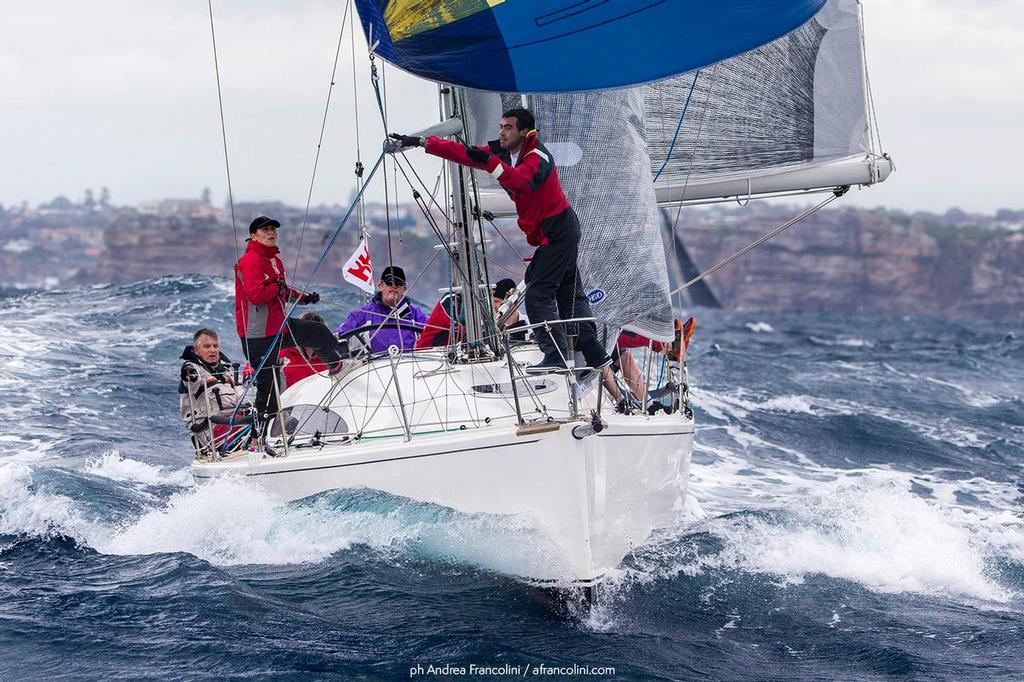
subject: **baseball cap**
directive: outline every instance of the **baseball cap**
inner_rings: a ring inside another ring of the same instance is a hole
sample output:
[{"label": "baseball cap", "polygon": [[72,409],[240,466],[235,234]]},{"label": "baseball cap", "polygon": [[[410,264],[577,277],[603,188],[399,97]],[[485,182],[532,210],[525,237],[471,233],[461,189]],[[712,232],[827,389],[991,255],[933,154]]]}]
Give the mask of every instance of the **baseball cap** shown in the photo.
[{"label": "baseball cap", "polygon": [[249,230],[249,234],[255,234],[260,228],[269,227],[280,228],[281,226],[280,222],[266,216],[259,216],[250,223]]}]

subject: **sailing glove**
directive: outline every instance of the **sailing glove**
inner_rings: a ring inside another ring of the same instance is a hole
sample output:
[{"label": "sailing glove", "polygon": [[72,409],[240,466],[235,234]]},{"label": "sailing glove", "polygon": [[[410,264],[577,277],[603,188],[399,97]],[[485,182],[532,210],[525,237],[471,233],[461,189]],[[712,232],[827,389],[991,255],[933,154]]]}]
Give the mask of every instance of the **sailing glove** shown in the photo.
[{"label": "sailing glove", "polygon": [[465,149],[468,157],[473,161],[480,164],[486,164],[492,155],[491,152],[489,152],[474,146],[466,145]]},{"label": "sailing glove", "polygon": [[423,146],[423,138],[416,136],[410,136],[393,133],[388,136],[400,144],[401,148],[416,147]]},{"label": "sailing glove", "polygon": [[306,305],[315,304],[320,301],[320,295],[316,292],[310,292],[302,295],[299,300],[299,305]]}]

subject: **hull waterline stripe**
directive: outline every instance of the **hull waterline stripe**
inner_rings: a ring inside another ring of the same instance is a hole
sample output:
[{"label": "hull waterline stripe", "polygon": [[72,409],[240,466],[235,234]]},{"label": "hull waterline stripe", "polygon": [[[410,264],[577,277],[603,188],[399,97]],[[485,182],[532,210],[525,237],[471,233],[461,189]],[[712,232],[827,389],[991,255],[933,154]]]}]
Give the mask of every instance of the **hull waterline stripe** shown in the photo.
[{"label": "hull waterline stripe", "polygon": [[[374,464],[400,461],[404,460],[445,455],[473,451],[487,450],[497,448],[505,448],[536,443],[539,439],[524,441],[480,447],[466,448],[455,450],[406,456],[387,459],[375,460],[306,468],[264,472],[246,473],[246,476],[257,476],[296,473],[328,469]],[[217,476],[200,475],[193,472],[193,478],[214,478]]]},{"label": "hull waterline stripe", "polygon": [[647,438],[652,437],[674,436],[683,435],[693,435],[695,431],[685,431],[681,432],[675,432],[651,434],[620,433],[612,434],[606,434],[602,433],[597,435],[601,438],[628,437],[636,438],[641,437]]}]

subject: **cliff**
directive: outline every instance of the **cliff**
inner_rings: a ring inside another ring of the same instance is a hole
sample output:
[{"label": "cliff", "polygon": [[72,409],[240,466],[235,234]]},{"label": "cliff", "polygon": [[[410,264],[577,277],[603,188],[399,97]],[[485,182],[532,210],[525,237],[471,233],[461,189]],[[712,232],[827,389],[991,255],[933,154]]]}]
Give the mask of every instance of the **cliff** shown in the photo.
[{"label": "cliff", "polygon": [[[840,311],[1024,319],[1024,211],[1001,211],[994,216],[968,215],[955,210],[942,214],[840,208],[820,211],[707,279],[713,294],[725,307],[769,311]],[[238,205],[238,234],[213,210],[187,214],[147,214],[130,207],[90,210],[77,207],[0,213],[0,287],[55,288],[108,282],[123,283],[167,274],[196,273],[230,277],[237,249],[243,249],[249,218],[264,212],[282,219],[282,243],[287,268],[296,285],[304,282],[335,226],[340,207],[322,207],[308,218],[297,269],[293,266],[304,212],[284,205]],[[676,229],[698,272],[707,269],[800,213],[800,208],[756,202],[745,208],[726,206],[682,210]],[[414,206],[388,212],[369,205],[372,255],[378,272],[391,258],[420,280],[412,294],[426,303],[436,299],[437,289],[448,285],[449,269],[434,249],[437,239]],[[355,229],[344,229],[313,285],[341,285],[340,268],[355,246]],[[492,280],[521,273],[524,268],[501,239],[492,240],[490,263]],[[511,220],[502,229],[521,252],[528,252]],[[666,237],[666,255],[674,258],[672,242]]]},{"label": "cliff", "polygon": [[[823,210],[711,276],[707,281],[724,306],[751,310],[876,312],[1024,319],[1024,233],[992,225],[959,224],[928,214],[905,215],[891,211],[848,209]],[[698,269],[705,270],[796,215],[793,207],[765,207],[739,221],[735,212],[688,215],[677,227]]]}]

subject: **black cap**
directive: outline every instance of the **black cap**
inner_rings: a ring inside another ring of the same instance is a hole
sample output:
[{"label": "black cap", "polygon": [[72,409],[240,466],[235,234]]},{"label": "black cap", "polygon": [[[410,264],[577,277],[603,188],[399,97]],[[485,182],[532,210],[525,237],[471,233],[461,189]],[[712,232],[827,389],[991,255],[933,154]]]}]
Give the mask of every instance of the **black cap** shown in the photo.
[{"label": "black cap", "polygon": [[249,234],[255,234],[260,228],[271,226],[269,227],[279,228],[282,226],[278,221],[266,216],[259,216],[250,223],[249,230]]},{"label": "black cap", "polygon": [[516,289],[516,284],[514,280],[506,278],[498,281],[494,286],[492,296],[502,300],[506,299],[511,292]]},{"label": "black cap", "polygon": [[381,279],[384,283],[393,286],[398,286],[405,285],[407,281],[404,269],[398,266],[387,266],[382,272]]}]

